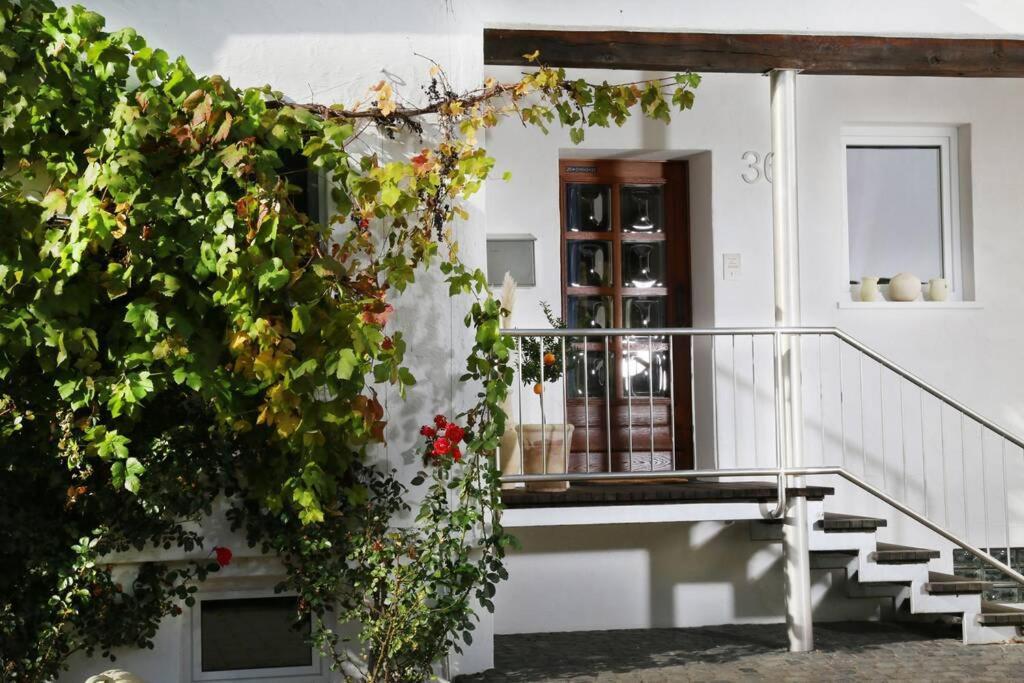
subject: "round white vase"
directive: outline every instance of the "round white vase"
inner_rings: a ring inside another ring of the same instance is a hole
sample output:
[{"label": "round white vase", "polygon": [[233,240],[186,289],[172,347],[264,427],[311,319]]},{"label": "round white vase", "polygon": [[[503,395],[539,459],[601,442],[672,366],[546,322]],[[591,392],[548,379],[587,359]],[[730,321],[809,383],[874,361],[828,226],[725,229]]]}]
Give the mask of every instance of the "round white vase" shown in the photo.
[{"label": "round white vase", "polygon": [[929,280],[928,292],[930,301],[945,301],[948,299],[949,291],[949,286],[947,280],[943,278],[933,278]]},{"label": "round white vase", "polygon": [[881,292],[878,287],[879,277],[865,277],[861,278],[860,295],[860,301],[880,301],[884,300]]},{"label": "round white vase", "polygon": [[921,281],[917,276],[907,273],[900,273],[891,279],[889,285],[889,298],[893,301],[907,302],[914,301],[920,298],[922,293],[922,288]]}]

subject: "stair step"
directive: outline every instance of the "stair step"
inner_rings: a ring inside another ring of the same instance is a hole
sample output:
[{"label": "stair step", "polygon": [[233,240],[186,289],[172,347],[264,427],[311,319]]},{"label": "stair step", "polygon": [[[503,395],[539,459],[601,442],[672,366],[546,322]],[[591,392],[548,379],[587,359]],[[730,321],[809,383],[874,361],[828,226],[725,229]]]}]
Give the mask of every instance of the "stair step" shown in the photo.
[{"label": "stair step", "polygon": [[987,626],[1004,626],[1009,625],[1024,626],[1024,610],[1018,609],[995,603],[984,601],[982,603],[982,613],[978,615],[978,623]]},{"label": "stair step", "polygon": [[819,527],[826,532],[869,532],[874,531],[881,527],[887,526],[887,519],[867,517],[837,513],[826,512],[822,521],[818,523]]},{"label": "stair step", "polygon": [[871,558],[875,563],[884,564],[923,563],[931,559],[938,559],[941,555],[940,551],[879,542],[876,546],[876,551],[871,554]]},{"label": "stair step", "polygon": [[979,580],[973,578],[934,572],[929,572],[929,580],[924,586],[925,591],[931,594],[975,594],[980,593],[991,586],[991,582]]}]

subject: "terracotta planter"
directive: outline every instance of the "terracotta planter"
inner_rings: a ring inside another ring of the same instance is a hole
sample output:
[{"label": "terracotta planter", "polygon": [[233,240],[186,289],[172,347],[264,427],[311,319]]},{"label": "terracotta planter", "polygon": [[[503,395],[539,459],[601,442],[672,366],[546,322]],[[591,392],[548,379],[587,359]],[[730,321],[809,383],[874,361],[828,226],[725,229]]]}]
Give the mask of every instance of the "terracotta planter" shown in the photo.
[{"label": "terracotta planter", "polygon": [[[546,452],[546,473],[562,473],[566,471],[567,460],[566,455],[567,451],[565,437],[570,445],[575,425],[549,424],[542,426],[538,424],[527,424],[516,427],[517,437],[521,436],[522,446],[523,471],[527,474],[545,474],[544,456]],[[568,482],[539,482],[526,484],[528,489],[542,491],[560,491],[568,489]]]}]

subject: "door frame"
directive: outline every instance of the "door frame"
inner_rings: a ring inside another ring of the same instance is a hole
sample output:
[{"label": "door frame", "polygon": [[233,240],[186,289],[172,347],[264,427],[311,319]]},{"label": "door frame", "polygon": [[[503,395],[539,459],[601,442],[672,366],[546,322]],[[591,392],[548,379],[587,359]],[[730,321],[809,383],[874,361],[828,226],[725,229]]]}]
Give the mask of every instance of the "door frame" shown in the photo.
[{"label": "door frame", "polygon": [[[614,297],[612,326],[624,327],[622,295],[642,295],[644,290],[623,287],[622,243],[632,240],[621,232],[619,187],[628,184],[661,184],[664,188],[665,254],[666,280],[663,295],[666,299],[666,327],[690,327],[692,323],[693,299],[690,231],[689,170],[687,160],[647,161],[612,159],[574,159],[559,160],[559,204],[560,290],[563,318],[568,318],[568,254],[566,189],[569,183],[607,184],[611,186],[609,211],[611,221],[607,232],[573,233],[577,238],[611,241],[613,272],[612,288],[574,288],[573,295],[602,295]],[[652,411],[640,410],[644,419],[629,418],[617,368],[610,378],[616,388],[609,411],[605,414],[604,399],[589,399],[593,407],[588,411],[581,409],[586,399],[568,399],[569,422],[579,423],[583,414],[607,416],[612,420],[614,441],[621,441],[620,431],[631,427],[639,442],[634,444],[632,460],[613,444],[611,458],[605,444],[609,436],[599,422],[598,435],[591,437],[590,460],[586,458],[585,429],[575,429],[568,463],[569,471],[606,471],[609,461],[613,470],[620,471],[655,469],[692,469],[694,463],[693,442],[693,400],[690,356],[692,348],[691,338],[671,338],[674,366],[670,370],[675,389],[675,450],[657,447],[658,435],[650,432],[663,423],[669,429],[669,398],[657,398],[658,415],[651,426]],[[632,241],[643,241],[639,235],[633,235]],[[655,450],[653,464],[650,450]]]}]

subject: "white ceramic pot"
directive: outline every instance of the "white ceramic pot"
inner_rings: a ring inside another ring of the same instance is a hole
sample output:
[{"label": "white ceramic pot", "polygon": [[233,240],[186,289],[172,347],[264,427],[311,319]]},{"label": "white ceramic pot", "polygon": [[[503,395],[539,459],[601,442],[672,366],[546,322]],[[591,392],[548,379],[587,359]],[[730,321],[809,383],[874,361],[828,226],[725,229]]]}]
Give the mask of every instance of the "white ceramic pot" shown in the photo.
[{"label": "white ceramic pot", "polygon": [[878,287],[879,277],[868,277],[866,276],[861,278],[860,295],[860,301],[880,301],[884,300],[881,292]]},{"label": "white ceramic pot", "polygon": [[145,683],[144,679],[136,675],[126,671],[118,669],[111,669],[97,675],[87,678],[85,683]]},{"label": "white ceramic pot", "polygon": [[930,301],[945,301],[948,299],[949,291],[949,286],[947,280],[943,278],[933,278],[929,280],[928,292]]},{"label": "white ceramic pot", "polygon": [[[566,473],[568,447],[571,443],[574,425],[550,424],[542,425],[536,424],[516,425],[517,436],[521,436],[522,446],[523,471],[527,474],[545,474],[545,456],[546,455],[546,473]],[[560,491],[568,489],[568,482],[558,481],[554,482],[539,482],[526,484],[528,489],[546,491]]]},{"label": "white ceramic pot", "polygon": [[922,286],[920,278],[914,275],[907,273],[900,273],[891,279],[889,285],[889,299],[893,301],[907,302],[914,301],[920,298],[922,294]]}]

